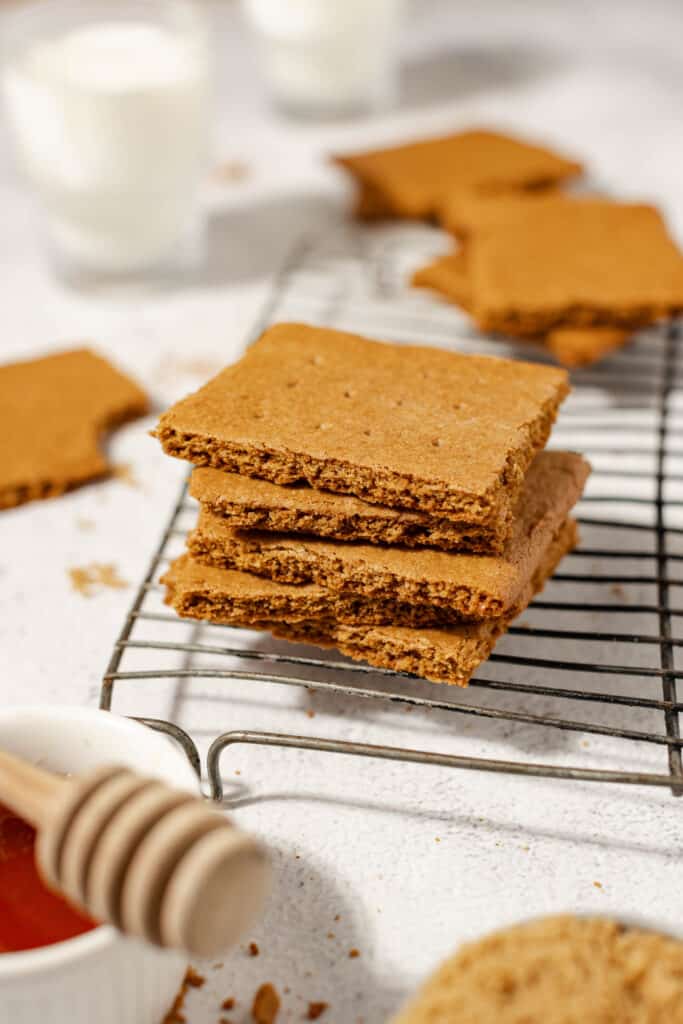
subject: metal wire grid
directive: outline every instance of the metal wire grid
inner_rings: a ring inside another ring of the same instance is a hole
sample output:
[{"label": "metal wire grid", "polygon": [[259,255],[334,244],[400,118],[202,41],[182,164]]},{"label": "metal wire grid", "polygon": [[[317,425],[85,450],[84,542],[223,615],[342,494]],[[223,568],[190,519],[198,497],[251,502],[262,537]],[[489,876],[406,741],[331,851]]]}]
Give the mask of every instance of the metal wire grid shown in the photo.
[{"label": "metal wire grid", "polygon": [[[464,692],[352,662],[338,655],[277,641],[255,645],[256,634],[211,624],[189,625],[164,609],[157,580],[171,557],[178,553],[195,509],[183,488],[115,644],[101,687],[101,707],[110,709],[117,684],[133,685],[143,680],[246,680],[377,702],[383,701],[491,720],[505,729],[558,730],[605,742],[606,768],[455,754],[262,731],[220,732],[209,748],[206,765],[213,798],[222,797],[221,755],[228,747],[241,743],[315,750],[532,776],[667,787],[676,795],[683,793],[677,653],[683,643],[683,573],[683,389],[679,387],[678,328],[651,332],[600,366],[578,372],[550,446],[583,450],[595,469],[579,512],[582,542],[523,617],[513,627]],[[362,229],[339,226],[297,247],[275,286],[253,335],[275,320],[301,319],[400,342],[416,342],[525,357],[498,339],[481,338],[456,310],[405,286],[407,272],[443,247],[441,235],[429,228]],[[199,772],[201,758],[191,737],[171,721],[143,718],[148,724],[175,736]],[[634,751],[643,747],[667,754],[660,771],[634,769]],[[135,664],[135,655],[145,655],[144,667]]]}]

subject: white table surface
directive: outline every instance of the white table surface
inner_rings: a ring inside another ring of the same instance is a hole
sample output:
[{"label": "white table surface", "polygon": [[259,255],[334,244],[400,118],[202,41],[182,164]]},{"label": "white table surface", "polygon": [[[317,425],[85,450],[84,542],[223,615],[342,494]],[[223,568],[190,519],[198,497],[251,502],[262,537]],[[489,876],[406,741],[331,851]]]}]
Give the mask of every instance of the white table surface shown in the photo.
[{"label": "white table surface", "polygon": [[[1,360],[26,357],[87,338],[148,386],[158,409],[199,384],[208,367],[230,361],[239,352],[284,257],[300,233],[340,213],[345,186],[322,158],[331,149],[468,124],[505,125],[574,151],[589,162],[599,181],[621,195],[652,198],[662,206],[679,236],[683,235],[681,114],[683,99],[682,14],[679,2],[506,3],[489,0],[473,5],[425,0],[413,6],[405,42],[405,99],[400,109],[378,121],[319,126],[286,123],[267,112],[233,4],[212,6],[222,62],[216,160],[244,160],[251,171],[244,183],[206,188],[212,211],[210,272],[192,285],[164,292],[122,296],[81,294],[60,287],[45,269],[26,196],[12,171],[6,147],[0,153]],[[273,846],[277,887],[266,918],[251,936],[262,950],[256,959],[237,949],[220,968],[206,967],[207,985],[188,997],[189,1024],[215,1024],[221,999],[232,994],[239,1000],[230,1020],[246,1021],[247,1005],[260,982],[272,981],[283,995],[282,1021],[299,1020],[309,999],[329,1002],[325,1023],[382,1022],[417,981],[461,940],[520,918],[559,910],[606,911],[642,916],[680,930],[680,864],[683,805],[665,793],[528,780],[296,752],[239,749],[230,755],[230,768],[241,771],[237,821],[263,835]],[[139,487],[115,480],[1,515],[0,530],[0,701],[94,704],[116,634],[173,502],[185,467],[163,457],[148,433],[152,418],[120,430],[109,444],[113,462],[130,463]],[[189,699],[171,684],[144,691],[145,712],[175,715],[203,744],[221,728],[264,728],[457,750],[460,734],[481,753],[539,755],[529,731],[496,734],[419,715],[367,713],[367,709],[256,690],[237,701]],[[129,587],[84,597],[71,588],[66,570],[92,562],[114,563]],[[576,760],[581,736],[554,736],[544,753]],[[127,692],[117,710],[139,711],[138,694]]]}]

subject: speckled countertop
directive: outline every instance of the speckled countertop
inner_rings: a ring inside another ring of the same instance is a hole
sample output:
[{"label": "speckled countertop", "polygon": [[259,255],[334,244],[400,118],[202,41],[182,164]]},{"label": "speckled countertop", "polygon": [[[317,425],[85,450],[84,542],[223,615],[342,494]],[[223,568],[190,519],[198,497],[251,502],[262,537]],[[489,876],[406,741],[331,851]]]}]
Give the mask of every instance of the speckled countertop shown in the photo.
[{"label": "speckled countertop", "polygon": [[[246,178],[208,184],[210,270],[193,284],[163,292],[119,295],[73,292],[56,285],[45,269],[26,197],[12,172],[5,144],[0,152],[2,360],[89,339],[148,386],[159,409],[238,354],[287,254],[300,233],[341,219],[344,186],[321,157],[332,148],[471,123],[506,125],[569,148],[590,163],[599,182],[622,195],[652,198],[664,208],[680,238],[683,234],[681,10],[675,1],[576,4],[488,1],[475,6],[423,0],[414,6],[406,39],[406,97],[400,110],[375,123],[290,126],[268,114],[258,93],[233,6],[213,4],[221,55],[221,100],[215,160],[244,162]],[[208,982],[187,998],[189,1024],[217,1024],[221,1000],[234,995],[238,1008],[225,1016],[241,1023],[257,985],[270,980],[283,995],[282,1021],[301,1020],[309,1001],[325,1000],[329,1024],[380,1024],[428,969],[460,941],[519,918],[560,910],[615,911],[680,929],[680,865],[683,805],[664,792],[512,778],[292,751],[236,748],[224,763],[234,815],[241,824],[262,834],[274,849],[277,888],[264,921],[221,966],[202,965]],[[184,467],[164,458],[146,432],[152,419],[123,428],[110,444],[113,461],[130,468],[114,480],[3,515],[0,522],[0,701],[95,703],[113,641],[176,495]],[[612,763],[609,743],[595,752],[581,735],[406,711],[247,685],[227,695],[215,686],[183,686],[172,681],[126,689],[116,710],[173,717],[193,733],[203,749],[219,727],[272,729],[479,754],[595,764]],[[88,597],[71,586],[70,568],[111,563],[128,588],[95,587]],[[637,750],[637,765],[664,771],[663,750]],[[258,943],[259,956],[248,955],[247,941]]]}]

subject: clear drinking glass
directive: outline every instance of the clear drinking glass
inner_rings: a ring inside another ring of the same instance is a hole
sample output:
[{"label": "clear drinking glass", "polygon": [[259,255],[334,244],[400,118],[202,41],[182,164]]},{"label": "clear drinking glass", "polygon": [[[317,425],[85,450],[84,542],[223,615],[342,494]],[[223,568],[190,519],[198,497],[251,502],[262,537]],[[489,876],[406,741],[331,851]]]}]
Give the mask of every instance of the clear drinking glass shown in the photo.
[{"label": "clear drinking glass", "polygon": [[5,107],[20,166],[37,199],[49,249],[59,270],[69,278],[140,277],[184,268],[200,259],[203,231],[199,194],[208,156],[210,89],[208,33],[197,4],[184,0],[49,0],[20,9],[3,22],[1,82]]},{"label": "clear drinking glass", "polygon": [[397,40],[401,20],[402,0],[243,0],[243,8],[257,40],[263,74],[275,104],[289,113],[300,116],[336,116],[369,112],[389,106],[395,101],[398,89],[398,63]]}]

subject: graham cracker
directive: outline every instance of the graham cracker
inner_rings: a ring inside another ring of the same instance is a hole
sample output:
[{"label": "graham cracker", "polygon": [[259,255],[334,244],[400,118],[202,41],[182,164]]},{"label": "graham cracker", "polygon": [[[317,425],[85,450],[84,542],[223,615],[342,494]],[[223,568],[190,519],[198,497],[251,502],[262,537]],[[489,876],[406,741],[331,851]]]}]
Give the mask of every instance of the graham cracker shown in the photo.
[{"label": "graham cracker", "polygon": [[630,331],[683,311],[683,255],[672,240],[658,211],[650,206],[595,199],[572,200],[564,198],[537,204],[534,215],[525,221],[523,232],[515,220],[501,222],[496,228],[474,234],[468,242],[467,259],[472,292],[472,315],[482,330],[529,337],[541,336],[556,328],[610,327]]},{"label": "graham cracker", "polygon": [[368,219],[387,216],[426,219],[435,217],[449,194],[479,189],[490,193],[504,190],[542,188],[577,176],[582,170],[581,165],[547,149],[507,135],[485,130],[472,130],[461,133],[418,141],[389,148],[334,157],[335,162],[351,174],[360,187],[356,215]]},{"label": "graham cracker", "polygon": [[518,192],[507,192],[493,195],[471,190],[452,193],[445,200],[440,211],[440,225],[460,241],[464,241],[473,235],[496,229],[502,223],[516,222],[520,226],[525,225],[543,206],[550,206],[559,201],[579,202],[600,197],[588,194],[574,195],[557,188],[548,188],[542,190]]},{"label": "graham cracker", "polygon": [[577,328],[567,327],[558,327],[549,332],[544,339],[544,345],[562,365],[568,368],[577,368],[589,366],[625,346],[632,338],[631,332],[611,327]]},{"label": "graham cracker", "polygon": [[32,360],[0,366],[0,430],[3,440],[0,468],[0,508],[10,508],[32,500],[53,497],[90,480],[107,474],[111,468],[99,446],[102,435],[118,425],[144,414],[148,408],[148,397],[135,383],[104,359],[87,349],[75,349]]},{"label": "graham cracker", "polygon": [[588,463],[578,455],[564,452],[543,452],[536,457],[525,482],[511,538],[503,555],[490,556],[422,549],[418,550],[281,535],[255,531],[235,531],[221,518],[202,508],[197,528],[188,538],[188,548],[193,558],[202,563],[259,574],[286,584],[317,583],[333,594],[348,592],[376,602],[389,611],[389,618],[374,621],[391,622],[391,605],[429,606],[440,611],[440,622],[498,618],[518,601],[542,560],[550,542],[562,526],[581,493],[589,473]]},{"label": "graham cracker", "polygon": [[507,537],[521,485],[535,453],[544,447],[559,405],[568,392],[567,374],[556,369],[482,356],[467,356],[439,349],[384,344],[334,330],[298,324],[279,324],[267,330],[239,361],[163,415],[155,432],[166,452],[190,461],[283,484],[305,482],[317,489],[352,494],[372,504],[433,513],[460,523],[489,525],[497,536]]},{"label": "graham cracker", "polygon": [[[628,343],[632,336],[630,331],[614,327],[585,327],[559,326],[551,330],[544,336],[533,340],[543,345],[557,360],[560,364],[568,368],[576,368],[591,365]],[[466,247],[461,246],[455,252],[447,254],[420,268],[413,274],[412,282],[415,286],[431,288],[443,297],[459,306],[467,313],[471,313],[474,303],[471,279],[469,273]]]},{"label": "graham cracker", "polygon": [[[183,617],[243,627],[256,626],[289,640],[336,648],[344,654],[377,667],[413,674],[435,682],[466,686],[474,670],[488,657],[500,635],[506,631],[513,618],[525,609],[535,593],[541,589],[565,553],[573,548],[578,540],[575,521],[568,520],[550,544],[544,558],[515,608],[500,618],[477,623],[464,623],[439,629],[419,629],[394,625],[355,625],[336,622],[328,616],[312,621],[274,621],[270,611],[295,598],[293,592],[304,588],[278,583],[235,571],[203,566],[184,555],[174,562],[161,581],[167,588],[166,601]],[[260,622],[251,617],[259,602],[264,617]],[[249,605],[246,598],[248,594],[262,595]]]},{"label": "graham cracker", "polygon": [[438,257],[426,265],[417,269],[412,275],[411,282],[414,286],[429,288],[460,307],[466,312],[470,312],[473,304],[472,287],[469,271],[466,249],[461,246],[456,251]]},{"label": "graham cracker", "polygon": [[443,963],[404,1009],[392,1019],[393,1024],[433,1024],[449,1022],[460,1024],[519,1024],[523,1021],[529,1024],[647,1024],[683,1020],[683,943],[676,939],[602,918],[579,918],[567,915],[538,919],[508,928],[463,946],[454,956]]},{"label": "graham cracker", "polygon": [[457,615],[448,608],[366,595],[348,590],[334,591],[316,584],[288,585],[243,571],[222,568],[197,560],[191,553],[179,557],[160,581],[168,587],[169,602],[180,615],[244,627],[270,628],[270,622],[286,623],[288,628],[310,629],[312,623],[318,630],[320,622],[359,626],[402,626],[414,628],[447,626],[459,621]]},{"label": "graham cracker", "polygon": [[505,541],[487,525],[458,523],[427,513],[398,510],[367,503],[356,497],[317,490],[305,485],[280,486],[267,481],[198,466],[192,473],[189,493],[214,515],[223,518],[231,528],[311,535],[345,541],[366,541],[373,544],[384,544],[466,551],[482,554],[502,553]]}]

